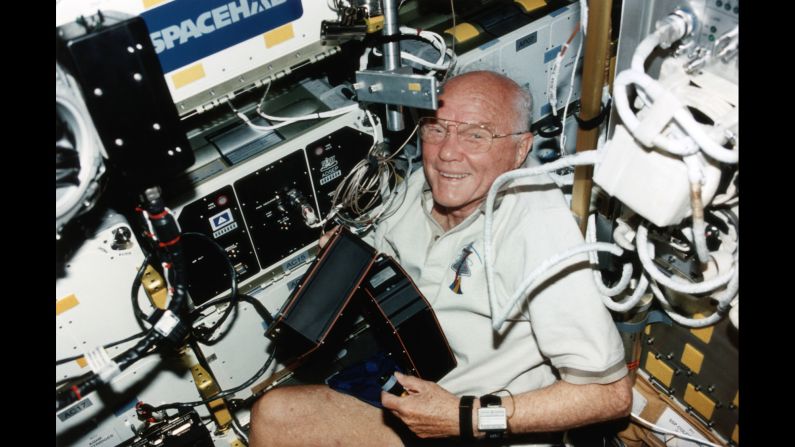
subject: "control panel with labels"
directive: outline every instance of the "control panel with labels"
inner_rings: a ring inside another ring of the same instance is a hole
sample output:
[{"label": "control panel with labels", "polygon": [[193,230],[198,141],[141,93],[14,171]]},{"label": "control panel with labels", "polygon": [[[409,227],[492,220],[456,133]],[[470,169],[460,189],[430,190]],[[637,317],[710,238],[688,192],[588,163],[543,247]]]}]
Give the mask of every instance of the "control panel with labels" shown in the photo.
[{"label": "control panel with labels", "polygon": [[[311,227],[329,213],[334,191],[357,162],[365,158],[374,141],[371,130],[363,126],[363,113],[352,113],[329,120],[292,139],[288,140],[196,186],[194,190],[198,197],[192,197],[177,208],[179,222],[184,231],[201,233],[216,241],[228,253],[244,291],[277,279],[311,260],[307,252],[321,234],[321,227]],[[190,259],[189,274],[189,290],[193,304],[200,304],[229,290],[231,283],[226,262],[208,242],[188,236],[185,242]]]}]

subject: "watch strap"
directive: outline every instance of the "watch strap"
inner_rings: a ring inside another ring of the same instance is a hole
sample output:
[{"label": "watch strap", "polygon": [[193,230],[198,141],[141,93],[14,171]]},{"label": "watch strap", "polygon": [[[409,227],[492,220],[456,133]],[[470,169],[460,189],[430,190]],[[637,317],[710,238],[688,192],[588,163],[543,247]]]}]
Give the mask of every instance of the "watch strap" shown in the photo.
[{"label": "watch strap", "polygon": [[467,395],[461,397],[459,407],[460,436],[462,440],[470,440],[474,439],[472,427],[472,410],[475,397],[473,396]]}]

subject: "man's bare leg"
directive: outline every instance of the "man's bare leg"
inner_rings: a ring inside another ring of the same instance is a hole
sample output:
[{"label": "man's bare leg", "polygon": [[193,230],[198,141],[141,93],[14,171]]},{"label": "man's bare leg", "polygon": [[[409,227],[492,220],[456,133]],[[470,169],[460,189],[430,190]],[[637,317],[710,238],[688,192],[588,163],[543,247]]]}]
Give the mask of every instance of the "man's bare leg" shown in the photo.
[{"label": "man's bare leg", "polygon": [[361,401],[351,396],[334,391],[323,385],[308,385],[283,387],[269,391],[254,404],[251,415],[250,434],[250,447],[281,446],[403,446],[402,440],[388,424],[400,424],[391,414]]}]

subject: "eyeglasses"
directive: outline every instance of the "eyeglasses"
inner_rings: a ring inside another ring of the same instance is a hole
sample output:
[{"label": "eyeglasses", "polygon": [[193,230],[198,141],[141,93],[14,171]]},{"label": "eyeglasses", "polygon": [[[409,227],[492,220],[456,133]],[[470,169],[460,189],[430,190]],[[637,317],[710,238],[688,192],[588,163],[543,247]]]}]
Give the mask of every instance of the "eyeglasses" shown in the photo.
[{"label": "eyeglasses", "polygon": [[488,151],[491,147],[493,139],[523,134],[528,132],[524,131],[499,135],[494,133],[494,130],[485,124],[469,123],[440,119],[433,117],[422,117],[419,122],[420,136],[424,142],[432,144],[438,144],[445,140],[449,133],[449,127],[452,126],[456,127],[459,142],[462,149],[467,152],[474,153],[483,153]]}]

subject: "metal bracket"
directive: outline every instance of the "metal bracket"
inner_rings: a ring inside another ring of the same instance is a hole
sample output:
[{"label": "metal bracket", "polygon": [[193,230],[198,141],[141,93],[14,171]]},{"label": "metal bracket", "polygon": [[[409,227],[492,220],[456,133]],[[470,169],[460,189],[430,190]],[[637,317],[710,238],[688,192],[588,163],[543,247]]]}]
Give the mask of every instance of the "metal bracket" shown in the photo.
[{"label": "metal bracket", "polygon": [[150,299],[153,306],[163,310],[167,308],[168,293],[165,280],[159,272],[150,265],[147,265],[141,282],[145,292]]},{"label": "metal bracket", "polygon": [[[217,384],[211,375],[200,365],[196,364],[190,368],[193,379],[199,393],[203,399],[207,399],[215,395],[219,394],[220,390]],[[230,428],[232,420],[230,411],[227,407],[225,402],[221,397],[207,404],[207,406],[215,423],[218,428],[217,432],[224,432]]]},{"label": "metal bracket", "polygon": [[359,101],[388,104],[433,110],[438,109],[438,84],[435,77],[410,74],[410,68],[406,67],[407,69],[395,72],[366,70],[356,72],[356,81],[354,85]]}]

